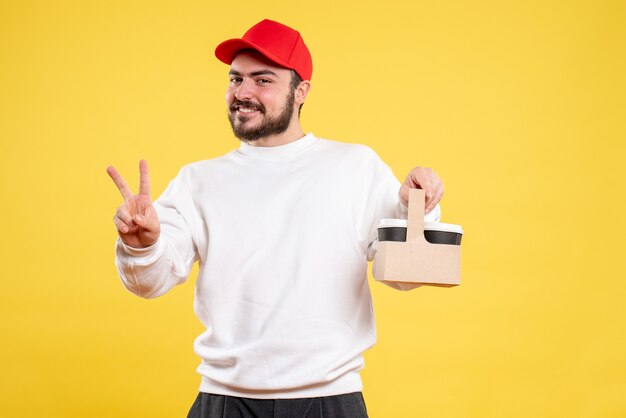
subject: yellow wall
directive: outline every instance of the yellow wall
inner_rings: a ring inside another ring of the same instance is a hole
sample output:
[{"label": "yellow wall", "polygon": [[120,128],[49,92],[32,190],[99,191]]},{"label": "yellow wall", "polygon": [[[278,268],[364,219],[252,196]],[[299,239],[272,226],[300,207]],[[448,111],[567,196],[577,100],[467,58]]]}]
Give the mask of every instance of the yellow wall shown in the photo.
[{"label": "yellow wall", "polygon": [[184,163],[224,154],[238,145],[227,124],[224,100],[228,68],[212,56],[216,43],[240,35],[252,24],[267,16],[300,29],[314,56],[313,90],[303,111],[304,128],[320,136],[372,146],[402,178],[414,164],[434,167],[446,183],[442,220],[463,225],[463,285],[453,289],[427,288],[402,294],[372,281],[380,342],[366,355],[365,392],[371,417],[626,417],[626,225],[624,221],[626,180],[626,1],[403,1],[233,2],[187,1],[4,1],[0,2],[0,168],[2,175],[0,330],[0,417],[184,417],[200,383],[191,342],[202,329],[192,312],[193,278],[164,297],[146,302],[123,289],[113,265],[115,232],[111,219],[121,198],[104,169],[112,163],[137,187],[137,160],[145,157],[151,165],[154,194],[158,195]]}]

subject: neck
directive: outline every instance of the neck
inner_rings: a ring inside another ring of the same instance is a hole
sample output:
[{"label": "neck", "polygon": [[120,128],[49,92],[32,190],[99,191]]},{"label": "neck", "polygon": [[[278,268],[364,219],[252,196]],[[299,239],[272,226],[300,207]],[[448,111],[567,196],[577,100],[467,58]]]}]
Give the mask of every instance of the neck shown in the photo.
[{"label": "neck", "polygon": [[287,130],[281,134],[273,135],[266,136],[254,141],[249,142],[245,142],[251,146],[266,147],[272,147],[284,145],[297,140],[305,136],[300,124],[299,119],[294,119],[290,124]]}]

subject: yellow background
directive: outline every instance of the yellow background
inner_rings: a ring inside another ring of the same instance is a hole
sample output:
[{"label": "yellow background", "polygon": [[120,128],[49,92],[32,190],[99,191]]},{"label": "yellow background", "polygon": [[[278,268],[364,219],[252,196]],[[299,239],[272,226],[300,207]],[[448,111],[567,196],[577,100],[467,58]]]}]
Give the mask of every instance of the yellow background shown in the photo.
[{"label": "yellow background", "polygon": [[314,55],[313,89],[303,111],[303,127],[321,137],[371,145],[402,179],[413,165],[432,166],[446,182],[442,221],[463,225],[463,285],[452,289],[426,288],[403,294],[371,281],[377,317],[378,344],[366,354],[365,395],[371,417],[626,417],[626,228],[625,217],[626,163],[626,1],[362,1],[272,2],[148,1],[5,1],[0,2],[0,168],[2,175],[0,330],[0,417],[183,417],[192,403],[200,383],[191,342],[203,330],[192,312],[194,274],[188,283],[155,300],[142,300],[123,289],[113,264],[116,233],[111,219],[121,199],[104,168],[113,163],[137,189],[137,161],[144,157],[150,164],[155,198],[184,163],[221,155],[238,146],[227,124],[224,99],[228,68],[212,56],[218,42],[241,35],[248,27],[267,16],[300,30]]}]

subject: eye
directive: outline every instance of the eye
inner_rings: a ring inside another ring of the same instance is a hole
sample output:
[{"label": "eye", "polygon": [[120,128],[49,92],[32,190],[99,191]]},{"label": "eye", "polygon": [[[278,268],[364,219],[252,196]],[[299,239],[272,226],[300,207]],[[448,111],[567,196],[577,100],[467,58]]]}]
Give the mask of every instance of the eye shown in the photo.
[{"label": "eye", "polygon": [[242,82],[242,77],[236,76],[232,76],[230,79],[230,83],[233,84],[238,84]]},{"label": "eye", "polygon": [[257,83],[261,85],[266,85],[271,83],[272,81],[270,79],[262,78],[257,80]]}]

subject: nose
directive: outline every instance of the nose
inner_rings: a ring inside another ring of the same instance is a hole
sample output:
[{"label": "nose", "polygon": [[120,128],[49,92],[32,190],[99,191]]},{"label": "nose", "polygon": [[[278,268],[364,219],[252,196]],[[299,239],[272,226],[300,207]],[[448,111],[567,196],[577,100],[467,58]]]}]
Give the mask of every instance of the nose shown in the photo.
[{"label": "nose", "polygon": [[252,80],[246,79],[245,77],[237,87],[235,91],[235,96],[238,100],[242,101],[251,99],[253,96],[253,85]]}]

